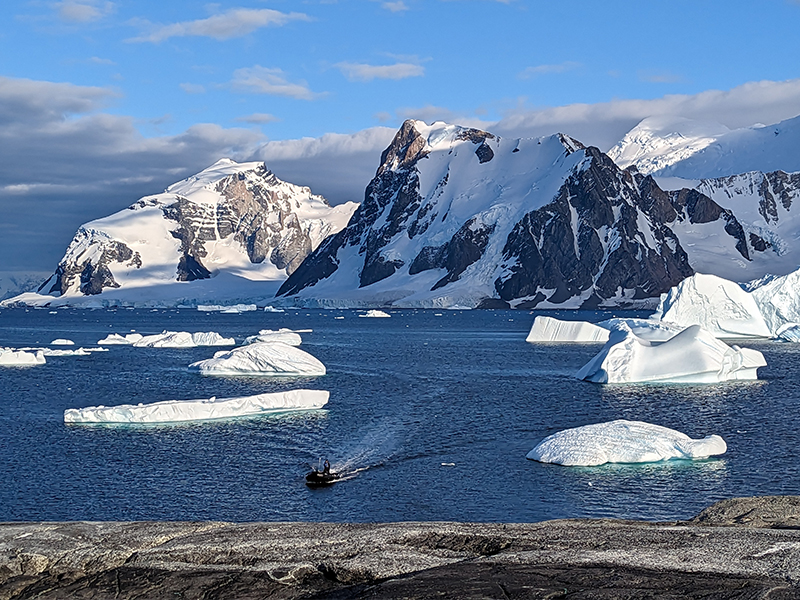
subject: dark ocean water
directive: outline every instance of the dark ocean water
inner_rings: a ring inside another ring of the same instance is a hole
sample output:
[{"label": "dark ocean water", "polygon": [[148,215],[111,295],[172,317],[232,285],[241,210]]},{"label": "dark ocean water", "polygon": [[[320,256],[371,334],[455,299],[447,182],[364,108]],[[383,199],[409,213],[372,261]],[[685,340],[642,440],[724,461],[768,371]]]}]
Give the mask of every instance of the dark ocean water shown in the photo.
[{"label": "dark ocean water", "polygon": [[[240,339],[263,328],[311,329],[301,346],[327,365],[328,375],[316,378],[206,377],[186,371],[188,363],[213,355],[215,348],[147,349],[115,346],[87,357],[53,357],[42,367],[0,369],[0,520],[169,520],[368,521],[439,520],[528,522],[561,517],[613,517],[657,520],[686,518],[721,498],[758,494],[799,494],[800,344],[765,342],[745,344],[763,351],[769,366],[758,371],[762,380],[711,385],[599,385],[578,381],[571,376],[596,353],[600,346],[534,345],[524,342],[534,315],[520,311],[393,311],[390,319],[360,319],[354,311],[289,310],[285,313],[207,314],[192,310],[0,310],[0,346],[42,345],[62,336],[88,347],[111,332],[214,331]],[[726,440],[729,452],[717,459],[570,469],[526,460],[526,452],[556,430],[619,418],[648,421],[700,437],[716,432]],[[330,390],[332,396],[325,410],[287,415],[168,426],[66,426],[62,411],[75,407],[256,394],[300,387]],[[303,474],[322,457],[329,457],[335,469],[358,470],[355,476],[326,489],[311,490],[304,485]],[[613,314],[564,312],[553,316],[598,321]]]}]

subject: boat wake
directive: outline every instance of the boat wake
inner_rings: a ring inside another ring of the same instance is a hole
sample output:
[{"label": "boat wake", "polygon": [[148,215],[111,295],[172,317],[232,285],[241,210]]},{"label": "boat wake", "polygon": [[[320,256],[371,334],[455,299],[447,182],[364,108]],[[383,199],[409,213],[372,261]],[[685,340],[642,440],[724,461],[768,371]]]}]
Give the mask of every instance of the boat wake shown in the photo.
[{"label": "boat wake", "polygon": [[332,463],[331,470],[340,474],[338,481],[344,481],[352,479],[364,472],[382,466],[393,457],[398,446],[398,434],[401,426],[396,420],[387,418],[379,422],[367,431],[362,439],[344,447],[341,452],[342,460]]}]

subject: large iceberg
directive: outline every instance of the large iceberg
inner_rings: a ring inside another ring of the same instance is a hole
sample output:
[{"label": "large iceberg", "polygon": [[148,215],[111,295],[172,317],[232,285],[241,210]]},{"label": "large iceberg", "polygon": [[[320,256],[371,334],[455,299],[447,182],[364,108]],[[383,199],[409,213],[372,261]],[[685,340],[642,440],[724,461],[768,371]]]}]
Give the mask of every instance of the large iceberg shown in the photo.
[{"label": "large iceberg", "polygon": [[767,366],[763,355],[755,350],[727,345],[699,326],[695,325],[685,329],[665,342],[657,343],[638,337],[625,325],[611,333],[609,340],[597,355],[586,364],[576,375],[580,379],[600,383],[669,382],[694,383],[713,383],[730,380],[757,379],[757,367]]},{"label": "large iceberg", "polygon": [[247,337],[242,344],[246,345],[261,342],[281,342],[291,346],[298,346],[303,342],[301,337],[297,332],[283,328],[277,331],[268,329],[260,330],[258,335]]},{"label": "large iceberg", "polygon": [[590,343],[595,342],[605,343],[609,337],[609,330],[594,324],[582,321],[565,321],[546,316],[537,316],[525,341],[533,343],[544,342],[565,342]]},{"label": "large iceberg", "polygon": [[[737,338],[771,338],[777,328],[771,328],[764,317],[764,297],[769,294],[768,289],[760,292],[761,296],[755,293],[748,293],[738,284],[716,276],[697,273],[681,282],[662,297],[658,311],[654,317],[664,322],[683,327],[699,325],[718,338],[726,339]],[[800,302],[796,302],[799,309]]]},{"label": "large iceberg", "polygon": [[711,435],[699,440],[693,439],[685,434],[672,429],[639,421],[616,420],[610,422],[588,425],[561,431],[547,437],[526,455],[528,459],[567,466],[595,466],[607,463],[631,463],[654,462],[672,459],[693,459],[704,458],[725,453],[727,449],[725,441],[719,435]]},{"label": "large iceberg", "polygon": [[545,316],[537,316],[525,341],[533,343],[543,342],[576,343],[604,343],[608,341],[610,332],[626,326],[638,337],[651,341],[666,341],[681,331],[682,329],[671,324],[649,319],[625,318],[613,318],[595,324],[583,321],[564,321]]},{"label": "large iceberg", "polygon": [[758,306],[769,329],[777,336],[779,331],[800,322],[800,269],[787,275],[775,278],[752,290],[751,295]]},{"label": "large iceberg", "polygon": [[173,400],[144,404],[107,407],[103,406],[64,410],[64,419],[65,423],[163,423],[220,419],[288,411],[309,410],[322,408],[328,401],[329,391],[300,389],[284,392],[263,394],[236,398],[185,400]]},{"label": "large iceberg", "polygon": [[280,342],[258,342],[226,351],[217,352],[213,358],[196,362],[189,365],[189,369],[212,375],[297,375],[312,376],[325,375],[326,371],[325,366],[317,359],[308,353],[293,346]]},{"label": "large iceberg", "polygon": [[41,350],[32,351],[16,350],[12,348],[0,348],[0,366],[33,366],[46,364],[46,360],[44,354]]}]

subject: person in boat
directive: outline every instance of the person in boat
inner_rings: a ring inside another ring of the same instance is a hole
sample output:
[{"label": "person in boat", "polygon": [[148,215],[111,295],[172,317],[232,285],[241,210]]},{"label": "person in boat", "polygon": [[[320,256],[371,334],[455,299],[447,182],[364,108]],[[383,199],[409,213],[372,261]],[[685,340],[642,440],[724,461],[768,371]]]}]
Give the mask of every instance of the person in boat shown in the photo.
[{"label": "person in boat", "polygon": [[322,470],[323,475],[330,475],[330,471],[331,467],[329,460],[326,459],[323,464],[323,472]]}]

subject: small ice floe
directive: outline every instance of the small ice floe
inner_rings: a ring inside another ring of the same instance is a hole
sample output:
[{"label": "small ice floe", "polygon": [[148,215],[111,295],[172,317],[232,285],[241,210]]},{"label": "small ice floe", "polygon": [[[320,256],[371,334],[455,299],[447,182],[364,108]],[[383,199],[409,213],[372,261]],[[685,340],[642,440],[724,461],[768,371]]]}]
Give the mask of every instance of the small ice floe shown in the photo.
[{"label": "small ice floe", "polygon": [[364,314],[360,314],[359,317],[378,318],[387,318],[391,316],[391,315],[381,310],[373,309],[368,311]]},{"label": "small ice floe", "polygon": [[318,390],[306,390],[302,389],[285,392],[271,393],[244,397],[199,399],[195,400],[170,400],[147,404],[91,407],[64,410],[64,423],[140,423],[167,423],[234,418],[282,412],[320,409],[328,402],[330,392]]},{"label": "small ice floe", "polygon": [[222,305],[198,305],[196,310],[204,312],[217,312],[229,314],[248,312],[256,311],[258,307],[254,304],[237,304],[228,306]]},{"label": "small ice floe", "polygon": [[258,342],[226,351],[217,352],[213,358],[196,362],[189,365],[189,369],[203,374],[214,375],[288,375],[317,376],[326,374],[325,366],[311,354],[282,342]]},{"label": "small ice floe", "polygon": [[250,336],[245,339],[243,343],[245,345],[261,342],[281,342],[293,346],[299,346],[302,342],[301,336],[293,330],[283,328],[276,331],[275,330],[265,329],[259,331],[258,335]]},{"label": "small ice floe", "polygon": [[346,318],[343,316],[335,316],[334,319],[337,320],[342,320]]},{"label": "small ice floe", "polygon": [[32,351],[18,350],[11,348],[0,348],[0,366],[34,366],[46,364],[46,360],[44,354],[41,350]]},{"label": "small ice floe", "polygon": [[719,435],[711,435],[698,440],[672,429],[639,421],[616,420],[609,422],[589,425],[561,431],[547,437],[526,455],[528,459],[567,466],[595,466],[607,463],[636,463],[655,462],[673,459],[700,459],[725,453],[727,449],[725,441]]},{"label": "small ice floe", "polygon": [[576,374],[577,378],[597,383],[624,383],[647,382],[680,383],[714,383],[732,380],[757,380],[757,368],[767,365],[763,355],[755,350],[728,345],[698,326],[689,327],[663,343],[654,343],[636,336],[626,325],[610,333],[609,340],[596,356],[592,359]]},{"label": "small ice floe", "polygon": [[20,350],[31,352],[41,352],[46,357],[57,357],[80,356],[88,356],[95,352],[105,352],[109,349],[101,348],[86,348],[81,347],[74,349],[64,349],[42,348],[23,348]]},{"label": "small ice floe", "polygon": [[60,338],[53,340],[50,344],[50,345],[55,346],[70,346],[75,345],[74,341],[67,339]]}]

